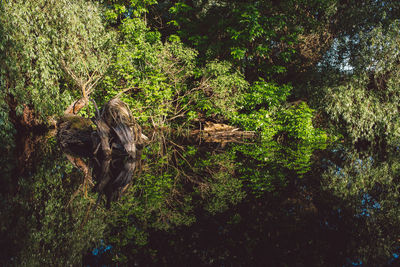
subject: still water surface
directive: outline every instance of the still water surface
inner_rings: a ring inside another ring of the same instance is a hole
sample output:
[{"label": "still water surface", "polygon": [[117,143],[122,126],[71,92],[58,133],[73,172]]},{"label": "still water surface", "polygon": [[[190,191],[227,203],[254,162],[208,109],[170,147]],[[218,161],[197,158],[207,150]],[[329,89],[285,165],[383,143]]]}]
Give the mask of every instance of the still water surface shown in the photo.
[{"label": "still water surface", "polygon": [[239,148],[234,145],[208,144],[195,144],[161,137],[140,151],[136,159],[118,158],[106,160],[60,150],[55,137],[43,135],[29,135],[18,138],[14,154],[2,155],[0,199],[1,230],[0,235],[1,248],[0,259],[3,266],[117,266],[155,266],[398,266],[400,250],[400,209],[399,204],[400,154],[396,151],[375,153],[361,152],[338,145],[314,152],[306,172],[300,172],[283,166],[281,161],[273,159],[263,166],[242,156],[243,147]]}]

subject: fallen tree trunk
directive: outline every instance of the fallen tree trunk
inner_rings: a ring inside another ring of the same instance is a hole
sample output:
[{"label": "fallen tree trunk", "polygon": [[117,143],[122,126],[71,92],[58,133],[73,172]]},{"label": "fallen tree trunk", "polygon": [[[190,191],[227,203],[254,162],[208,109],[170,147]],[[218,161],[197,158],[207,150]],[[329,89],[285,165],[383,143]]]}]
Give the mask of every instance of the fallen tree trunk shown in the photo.
[{"label": "fallen tree trunk", "polygon": [[142,134],[141,128],[134,119],[128,106],[122,101],[117,98],[113,98],[104,107],[101,114],[97,110],[97,115],[93,120],[76,115],[67,113],[61,118],[57,124],[58,132],[58,139],[62,147],[78,153],[85,150],[86,154],[97,154],[100,150],[105,157],[111,157],[112,153],[119,155],[127,155],[132,158],[136,158],[136,152],[137,146],[142,146],[147,137]]}]

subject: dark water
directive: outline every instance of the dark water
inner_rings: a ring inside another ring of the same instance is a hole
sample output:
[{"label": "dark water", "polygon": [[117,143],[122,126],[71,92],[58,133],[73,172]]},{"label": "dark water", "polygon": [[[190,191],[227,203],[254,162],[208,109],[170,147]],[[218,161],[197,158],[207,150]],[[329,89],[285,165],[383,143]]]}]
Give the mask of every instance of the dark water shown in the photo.
[{"label": "dark water", "polygon": [[243,152],[246,145],[196,144],[161,136],[141,151],[135,160],[116,158],[109,160],[79,156],[61,151],[55,138],[44,135],[29,135],[18,138],[14,153],[2,156],[1,201],[0,259],[3,266],[117,266],[150,266],[398,266],[400,250],[400,209],[399,204],[400,154],[396,151],[362,152],[339,145],[314,151],[306,171],[288,168],[278,157],[263,163],[249,159]]}]

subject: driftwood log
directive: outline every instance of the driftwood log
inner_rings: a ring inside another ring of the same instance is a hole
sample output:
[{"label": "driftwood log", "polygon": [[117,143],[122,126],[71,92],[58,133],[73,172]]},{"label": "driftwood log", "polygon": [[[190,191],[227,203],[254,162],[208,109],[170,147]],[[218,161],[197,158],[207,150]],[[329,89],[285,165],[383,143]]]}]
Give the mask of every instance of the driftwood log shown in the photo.
[{"label": "driftwood log", "polygon": [[99,111],[96,105],[96,116],[91,119],[72,114],[66,114],[58,121],[57,126],[58,131],[57,135],[59,142],[63,148],[79,154],[96,155],[100,153],[107,158],[113,154],[121,156],[125,155],[135,159],[137,147],[141,148],[148,138],[142,134],[141,128],[136,122],[129,108],[124,102],[117,98],[113,98]]},{"label": "driftwood log", "polygon": [[253,139],[256,137],[256,133],[253,131],[243,131],[238,128],[228,125],[219,123],[215,123],[206,121],[204,123],[203,129],[199,130],[193,130],[189,134],[197,140],[201,140],[202,142],[211,143],[223,143],[221,144],[230,143],[241,143],[247,139]]}]

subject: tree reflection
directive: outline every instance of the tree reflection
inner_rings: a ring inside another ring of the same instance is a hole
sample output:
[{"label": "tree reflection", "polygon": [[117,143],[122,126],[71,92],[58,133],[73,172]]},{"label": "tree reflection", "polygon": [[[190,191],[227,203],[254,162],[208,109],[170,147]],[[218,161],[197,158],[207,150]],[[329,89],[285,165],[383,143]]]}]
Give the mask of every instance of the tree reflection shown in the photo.
[{"label": "tree reflection", "polygon": [[136,153],[136,157],[135,159],[128,157],[109,158],[101,159],[101,162],[96,158],[91,159],[91,165],[93,168],[93,179],[96,185],[94,188],[95,191],[99,193],[97,202],[100,202],[102,195],[105,195],[107,203],[107,207],[109,208],[111,202],[119,199],[133,182],[134,174],[136,170],[140,171],[141,165],[141,151],[138,150]]},{"label": "tree reflection", "polygon": [[339,223],[347,226],[346,232],[351,240],[352,246],[348,246],[347,257],[352,262],[360,262],[368,266],[376,266],[390,263],[388,259],[393,258],[393,253],[399,250],[400,242],[400,219],[399,190],[400,166],[399,162],[400,156],[397,151],[387,151],[379,153],[359,153],[352,151],[342,153],[343,162],[339,165],[333,164],[322,176],[322,186],[323,192],[328,192],[335,201],[341,204],[331,205],[336,211]]},{"label": "tree reflection", "polygon": [[[8,160],[9,171],[3,173],[3,183],[8,186],[1,188],[1,245],[4,249],[0,257],[2,265],[81,265],[83,260],[91,266],[83,254],[87,253],[98,259],[97,263],[116,261],[127,265],[152,266],[167,265],[228,266],[351,266],[358,263],[364,266],[396,265],[398,261],[400,232],[399,201],[400,154],[395,150],[376,153],[358,152],[339,146],[314,153],[310,172],[298,174],[279,162],[268,161],[268,165],[260,165],[253,159],[248,161],[236,146],[213,144],[208,143],[197,146],[183,139],[156,138],[133,159],[122,157],[108,159],[80,157],[75,154],[62,154],[53,138],[36,138],[25,140],[16,148],[18,160]],[[261,192],[252,190],[256,182],[242,178],[244,168],[252,167],[259,177],[274,184],[273,190]],[[101,259],[92,251],[107,251]],[[286,183],[280,183],[282,176]],[[247,161],[254,165],[244,165]]]},{"label": "tree reflection", "polygon": [[[174,264],[178,265],[217,266],[225,265],[234,266],[353,266],[357,264],[364,266],[396,265],[399,246],[400,224],[398,204],[399,155],[393,152],[373,153],[358,153],[336,148],[332,148],[315,154],[315,162],[311,167],[311,171],[301,177],[286,174],[287,187],[275,187],[276,190],[259,195],[247,194],[246,198],[225,209],[214,212],[201,208],[200,199],[193,203],[197,221],[187,226],[177,226],[166,231],[148,226],[144,228],[139,218],[134,221],[135,231],[142,231],[146,233],[147,244],[129,243],[124,248],[127,262],[150,266]],[[130,240],[138,239],[132,236]]]},{"label": "tree reflection", "polygon": [[[82,175],[62,156],[53,137],[47,138],[30,135],[19,137],[22,144],[30,143],[29,150],[18,151],[19,143],[16,147],[17,160],[13,159],[8,162],[11,170],[4,179],[11,181],[8,186],[8,190],[1,193],[1,243],[2,251],[0,261],[5,266],[61,266],[79,265],[82,258],[82,252],[93,246],[103,235],[105,227],[104,212],[100,209],[92,212],[90,220],[85,221],[87,207],[91,204],[91,199],[80,195],[70,202],[72,196],[82,182]],[[22,163],[26,168],[20,168]],[[29,137],[31,141],[24,139]],[[17,155],[25,155],[23,158]]]}]

